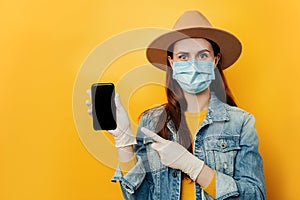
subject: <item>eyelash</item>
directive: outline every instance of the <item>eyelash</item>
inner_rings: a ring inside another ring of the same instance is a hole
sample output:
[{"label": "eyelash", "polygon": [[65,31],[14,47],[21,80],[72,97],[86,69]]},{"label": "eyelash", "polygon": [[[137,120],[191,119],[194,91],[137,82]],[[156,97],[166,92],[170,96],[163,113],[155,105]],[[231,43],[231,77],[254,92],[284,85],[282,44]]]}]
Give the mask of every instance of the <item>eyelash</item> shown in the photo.
[{"label": "eyelash", "polygon": [[[178,58],[182,60],[186,60],[187,59],[187,55],[179,55]],[[183,58],[184,57],[186,58]]]},{"label": "eyelash", "polygon": [[204,58],[208,58],[208,55],[205,53],[201,54],[198,56],[203,59]]},{"label": "eyelash", "polygon": [[[201,59],[204,59],[210,57],[205,53],[203,53],[199,55],[200,60]],[[187,60],[188,58],[188,56],[186,55],[179,55],[178,58],[182,60]]]}]

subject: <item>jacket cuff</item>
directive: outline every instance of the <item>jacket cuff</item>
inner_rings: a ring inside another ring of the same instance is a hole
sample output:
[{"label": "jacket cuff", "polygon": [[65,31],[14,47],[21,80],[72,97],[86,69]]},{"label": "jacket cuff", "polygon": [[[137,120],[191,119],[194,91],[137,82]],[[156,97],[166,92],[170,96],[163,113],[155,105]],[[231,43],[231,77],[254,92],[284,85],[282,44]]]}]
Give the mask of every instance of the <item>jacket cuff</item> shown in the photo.
[{"label": "jacket cuff", "polygon": [[118,166],[114,175],[111,180],[113,182],[120,181],[121,187],[125,190],[131,194],[133,194],[135,190],[137,190],[143,181],[146,175],[146,172],[144,167],[142,161],[141,157],[137,155],[136,158],[137,158],[137,162],[133,168],[127,172],[125,176],[123,176],[120,166]]},{"label": "jacket cuff", "polygon": [[225,199],[229,197],[231,197],[238,196],[239,194],[237,186],[235,181],[232,177],[217,171],[216,174],[216,199]]}]

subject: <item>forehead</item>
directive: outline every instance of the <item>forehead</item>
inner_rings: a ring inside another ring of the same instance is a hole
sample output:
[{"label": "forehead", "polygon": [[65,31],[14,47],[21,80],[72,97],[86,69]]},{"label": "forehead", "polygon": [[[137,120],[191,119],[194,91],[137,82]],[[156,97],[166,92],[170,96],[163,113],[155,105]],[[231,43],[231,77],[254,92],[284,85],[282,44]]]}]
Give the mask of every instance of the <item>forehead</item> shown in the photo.
[{"label": "forehead", "polygon": [[174,45],[174,52],[183,51],[188,52],[193,51],[197,51],[205,49],[212,50],[212,46],[211,45],[206,39],[202,38],[187,38],[177,41]]}]

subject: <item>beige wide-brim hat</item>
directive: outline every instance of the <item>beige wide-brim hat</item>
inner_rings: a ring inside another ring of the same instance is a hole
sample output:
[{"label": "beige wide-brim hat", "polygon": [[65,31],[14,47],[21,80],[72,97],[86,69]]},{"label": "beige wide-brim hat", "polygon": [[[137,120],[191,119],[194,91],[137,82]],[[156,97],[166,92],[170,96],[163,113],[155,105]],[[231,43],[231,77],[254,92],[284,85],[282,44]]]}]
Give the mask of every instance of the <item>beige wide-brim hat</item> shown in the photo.
[{"label": "beige wide-brim hat", "polygon": [[240,41],[232,34],[226,31],[216,28],[212,27],[209,21],[199,11],[193,10],[184,13],[177,21],[171,31],[164,34],[160,36],[150,43],[146,51],[146,56],[150,63],[159,68],[166,71],[167,59],[167,51],[169,46],[175,42],[183,39],[190,38],[203,38],[211,40],[215,42],[220,47],[221,59],[219,63],[222,69],[225,69],[232,65],[239,57],[241,53],[242,47]]}]

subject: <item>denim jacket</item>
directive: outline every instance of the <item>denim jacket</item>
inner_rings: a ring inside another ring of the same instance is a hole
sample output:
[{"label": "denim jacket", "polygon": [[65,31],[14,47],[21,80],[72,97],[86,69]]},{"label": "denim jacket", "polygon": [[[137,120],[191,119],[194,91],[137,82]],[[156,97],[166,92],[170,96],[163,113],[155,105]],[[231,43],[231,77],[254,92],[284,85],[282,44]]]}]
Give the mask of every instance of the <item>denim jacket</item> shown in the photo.
[{"label": "denim jacket", "polygon": [[[194,138],[194,155],[205,162],[204,163],[216,171],[216,197],[218,200],[229,199],[243,199],[258,200],[266,198],[265,189],[263,167],[262,159],[258,151],[258,139],[255,127],[255,120],[253,116],[239,108],[230,106],[223,103],[212,93],[207,114],[204,120],[201,124]],[[137,141],[135,148],[137,159],[136,165],[124,176],[118,167],[112,180],[113,182],[119,180],[124,198],[130,200],[179,200],[181,187],[181,171],[164,166],[160,161],[158,153],[151,148],[152,139],[145,136],[141,131],[141,127],[145,127],[155,132],[158,118],[163,111],[163,107],[159,107],[150,110],[143,114],[138,129],[136,137]],[[203,191],[200,186],[195,181],[195,194],[196,200],[211,200],[213,198]],[[173,122],[169,121],[167,125],[172,137],[172,141],[179,141]]]}]

